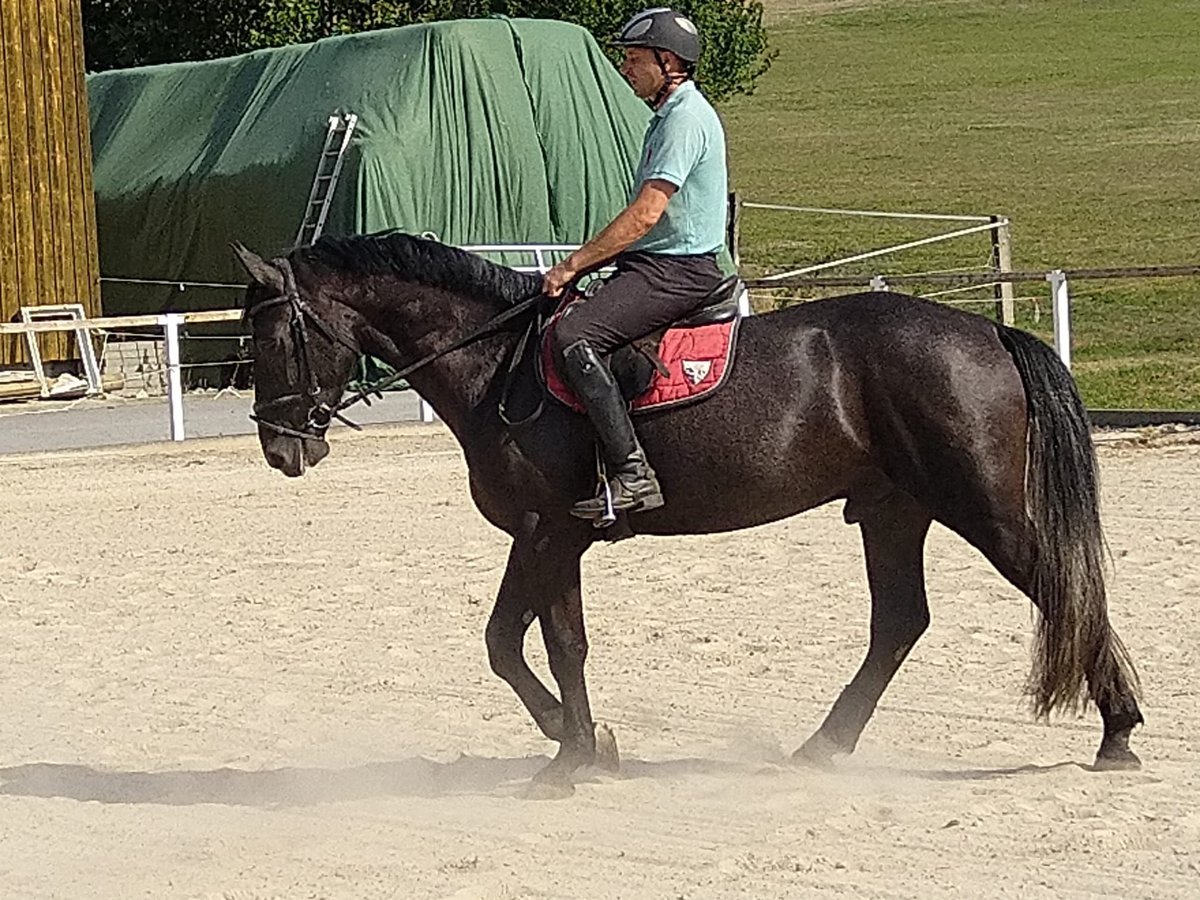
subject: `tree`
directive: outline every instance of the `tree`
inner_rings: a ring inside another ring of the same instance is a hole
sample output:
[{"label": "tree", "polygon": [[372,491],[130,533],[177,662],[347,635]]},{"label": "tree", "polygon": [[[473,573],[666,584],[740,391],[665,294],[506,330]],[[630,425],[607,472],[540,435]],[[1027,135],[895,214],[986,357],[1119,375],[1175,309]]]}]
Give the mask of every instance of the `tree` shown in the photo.
[{"label": "tree", "polygon": [[210,0],[202,4],[181,0],[82,0],[85,57],[89,72],[169,62],[215,58],[256,49],[247,23],[256,19],[263,0]]},{"label": "tree", "polygon": [[[768,49],[767,33],[762,21],[763,8],[760,0],[681,0],[671,6],[692,18],[703,36],[703,52],[696,78],[710,99],[719,101],[733,94],[752,92],[757,81],[768,69],[777,52]],[[491,0],[490,11],[511,16],[526,16],[563,19],[584,26],[594,35],[615,63],[620,59],[619,49],[612,46],[610,40],[635,13],[649,6],[658,5],[657,0]]]},{"label": "tree", "polygon": [[[93,71],[179,61],[216,58],[261,48],[315,40],[327,36],[444,19],[501,15],[561,19],[587,27],[616,61],[620,54],[607,43],[624,22],[651,0],[383,0],[206,0],[82,0],[87,65]],[[676,7],[695,20],[705,38],[705,51],[697,76],[709,97],[719,101],[733,93],[749,93],[776,55],[769,49],[760,0],[687,0]]]}]

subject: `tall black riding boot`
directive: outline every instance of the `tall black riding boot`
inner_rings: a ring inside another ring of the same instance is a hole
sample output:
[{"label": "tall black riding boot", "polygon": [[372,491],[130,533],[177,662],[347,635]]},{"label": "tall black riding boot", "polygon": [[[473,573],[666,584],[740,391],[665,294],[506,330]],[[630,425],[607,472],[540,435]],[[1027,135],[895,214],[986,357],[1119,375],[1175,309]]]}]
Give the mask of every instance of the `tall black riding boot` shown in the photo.
[{"label": "tall black riding boot", "polygon": [[[569,385],[583,404],[596,430],[603,455],[608,466],[609,486],[614,511],[634,511],[654,509],[663,505],[663,497],[655,473],[648,463],[634,431],[624,398],[608,368],[586,341],[581,340],[567,347],[563,353],[565,377]],[[577,517],[593,519],[600,518],[605,512],[605,500],[602,496],[575,503],[570,512]]]}]

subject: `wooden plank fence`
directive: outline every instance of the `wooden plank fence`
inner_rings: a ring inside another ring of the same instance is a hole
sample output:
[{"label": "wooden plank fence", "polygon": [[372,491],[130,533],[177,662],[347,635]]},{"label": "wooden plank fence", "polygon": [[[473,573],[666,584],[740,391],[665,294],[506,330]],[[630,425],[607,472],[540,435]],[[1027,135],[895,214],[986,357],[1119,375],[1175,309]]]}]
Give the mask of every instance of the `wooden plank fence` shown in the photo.
[{"label": "wooden plank fence", "polygon": [[[4,0],[0,5],[0,322],[16,321],[21,306],[80,303],[89,318],[101,313],[89,122],[85,76],[80,0]],[[67,334],[53,333],[38,337],[44,360],[63,360],[71,357],[73,341]],[[24,339],[18,335],[0,335],[0,367],[28,361]]]}]

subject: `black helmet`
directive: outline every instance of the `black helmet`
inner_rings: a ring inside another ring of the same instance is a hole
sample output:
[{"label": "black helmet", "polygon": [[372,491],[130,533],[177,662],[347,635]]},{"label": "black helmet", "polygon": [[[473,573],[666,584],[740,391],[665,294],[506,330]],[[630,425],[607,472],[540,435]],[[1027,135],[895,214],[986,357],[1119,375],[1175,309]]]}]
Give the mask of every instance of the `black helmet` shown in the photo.
[{"label": "black helmet", "polygon": [[617,46],[632,47],[643,47],[670,51],[687,64],[694,66],[700,57],[701,48],[698,29],[687,17],[667,7],[656,7],[640,11],[627,22],[614,42]]}]

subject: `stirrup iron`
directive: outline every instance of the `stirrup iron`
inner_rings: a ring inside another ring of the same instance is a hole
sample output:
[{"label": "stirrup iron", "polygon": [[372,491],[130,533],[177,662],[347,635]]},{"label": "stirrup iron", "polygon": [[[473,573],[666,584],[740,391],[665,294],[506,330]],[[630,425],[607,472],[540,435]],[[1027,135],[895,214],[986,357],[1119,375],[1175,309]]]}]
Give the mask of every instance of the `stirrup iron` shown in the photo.
[{"label": "stirrup iron", "polygon": [[598,496],[602,496],[604,500],[604,511],[601,516],[592,520],[593,528],[598,529],[606,529],[616,522],[616,513],[613,507],[611,484],[607,476],[607,468],[598,442],[596,448],[596,460],[599,485]]}]

